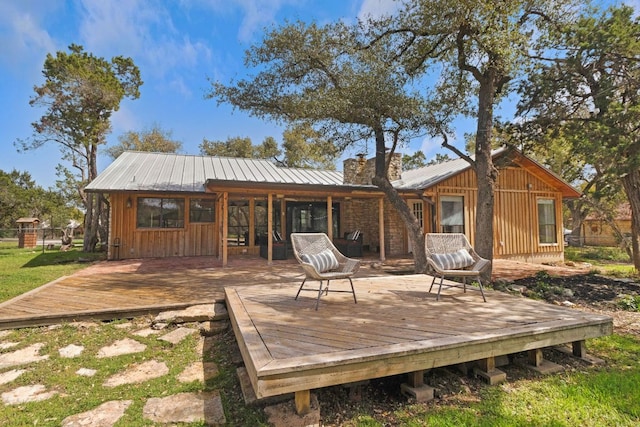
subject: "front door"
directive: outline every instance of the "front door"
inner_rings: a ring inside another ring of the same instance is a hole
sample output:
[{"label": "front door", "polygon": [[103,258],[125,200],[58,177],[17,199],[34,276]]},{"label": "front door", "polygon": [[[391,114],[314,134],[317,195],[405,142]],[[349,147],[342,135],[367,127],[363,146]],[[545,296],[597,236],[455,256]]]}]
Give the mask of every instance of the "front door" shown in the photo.
[{"label": "front door", "polygon": [[[410,208],[414,215],[418,220],[421,228],[424,230],[424,223],[423,204],[422,200],[414,199],[416,200],[408,200],[408,204]],[[413,254],[413,242],[410,235],[409,237],[408,242],[408,252]]]}]

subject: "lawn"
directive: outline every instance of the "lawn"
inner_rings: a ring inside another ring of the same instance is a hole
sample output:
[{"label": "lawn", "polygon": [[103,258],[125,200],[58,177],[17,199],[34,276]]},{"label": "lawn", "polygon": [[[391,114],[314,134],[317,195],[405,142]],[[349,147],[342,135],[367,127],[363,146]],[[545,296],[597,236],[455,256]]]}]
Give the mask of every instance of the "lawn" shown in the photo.
[{"label": "lawn", "polygon": [[[616,334],[588,341],[589,353],[606,361],[603,365],[592,366],[554,350],[545,350],[545,357],[566,367],[564,373],[542,377],[516,363],[504,367],[509,381],[498,386],[487,386],[481,379],[461,374],[455,367],[433,369],[426,374],[427,383],[436,387],[437,398],[427,403],[410,403],[400,392],[399,384],[405,380],[404,376],[375,379],[362,386],[361,393],[354,399],[344,387],[339,386],[313,391],[320,401],[322,421],[325,426],[377,427],[398,426],[635,426],[640,422],[640,336],[632,334]],[[95,355],[99,348],[116,340],[132,336],[130,332],[149,325],[149,318],[136,318],[129,327],[122,327],[124,321],[98,322],[95,327],[66,325],[56,328],[27,328],[11,331],[0,339],[0,343],[19,343],[14,347],[0,347],[0,355],[36,343],[44,343],[41,353],[49,355],[49,359],[24,366],[27,372],[10,383],[0,384],[0,394],[25,385],[40,384],[59,393],[49,400],[15,405],[0,405],[0,425],[59,426],[64,417],[91,409],[106,401],[127,399],[134,401],[116,426],[149,426],[154,424],[142,418],[142,408],[148,398],[165,396],[181,392],[218,390],[221,394],[228,426],[267,426],[266,416],[260,406],[247,406],[243,401],[236,372],[238,351],[233,332],[229,329],[216,336],[204,339],[196,334],[175,346],[158,340],[154,336],[133,338],[147,345],[145,352],[99,360]],[[68,252],[20,250],[14,247],[0,246],[0,270],[3,301],[88,265],[78,260],[93,258],[79,251]],[[169,374],[140,385],[126,385],[110,389],[101,385],[107,377],[129,365],[148,360],[164,361],[169,368]],[[219,370],[218,375],[205,382],[181,383],[175,378],[189,363],[214,360]],[[85,349],[81,356],[71,359],[61,357],[57,350],[70,344],[83,345]],[[95,377],[78,376],[75,372],[81,367],[97,370]],[[197,427],[203,423],[184,424]]]}]

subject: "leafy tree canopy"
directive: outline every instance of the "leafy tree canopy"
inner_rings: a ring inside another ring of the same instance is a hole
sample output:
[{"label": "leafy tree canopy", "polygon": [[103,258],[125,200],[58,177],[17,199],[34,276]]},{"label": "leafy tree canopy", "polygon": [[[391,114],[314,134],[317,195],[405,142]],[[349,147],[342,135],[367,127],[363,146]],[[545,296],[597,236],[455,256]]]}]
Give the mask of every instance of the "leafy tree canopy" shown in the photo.
[{"label": "leafy tree canopy", "polygon": [[[113,112],[118,110],[121,100],[126,97],[136,100],[140,95],[139,88],[142,84],[139,70],[131,58],[119,56],[113,58],[109,61],[95,56],[84,51],[82,46],[71,44],[68,53],[59,51],[55,56],[48,54],[44,63],[43,75],[45,80],[42,85],[34,87],[35,95],[30,101],[30,105],[44,108],[44,113],[41,118],[32,124],[34,135],[26,141],[18,140],[15,144],[22,150],[36,149],[49,141],[58,144],[62,155],[62,161],[75,170],[75,186],[85,211],[84,251],[94,251],[98,240],[106,241],[107,231],[107,221],[104,201],[100,195],[92,195],[84,192],[85,185],[93,180],[98,174],[97,159],[98,147],[106,142],[106,137],[111,127],[110,119]],[[68,167],[62,169],[70,173]]]},{"label": "leafy tree canopy", "polygon": [[154,125],[151,129],[145,130],[140,132],[130,131],[118,137],[119,143],[106,149],[106,153],[113,159],[117,158],[125,151],[142,151],[146,152],[177,153],[182,149],[182,142],[173,140],[171,131],[162,130],[158,125]]}]

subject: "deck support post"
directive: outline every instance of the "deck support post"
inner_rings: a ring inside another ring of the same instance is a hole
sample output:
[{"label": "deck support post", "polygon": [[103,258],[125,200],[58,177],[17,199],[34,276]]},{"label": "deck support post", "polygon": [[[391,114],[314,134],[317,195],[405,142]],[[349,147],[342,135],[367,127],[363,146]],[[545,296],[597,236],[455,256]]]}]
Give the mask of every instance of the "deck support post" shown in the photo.
[{"label": "deck support post", "polygon": [[409,372],[406,383],[401,384],[401,393],[408,397],[415,399],[416,402],[426,402],[434,399],[434,388],[424,383],[424,378],[425,370],[419,370],[417,371]]},{"label": "deck support post", "polygon": [[491,356],[484,359],[481,359],[477,361],[478,366],[474,368],[474,374],[479,376],[486,380],[489,385],[493,385],[501,383],[506,381],[506,373],[496,368],[496,361],[494,356]]},{"label": "deck support post", "polygon": [[585,358],[587,355],[586,348],[586,344],[585,340],[581,340],[579,341],[574,341],[572,344],[572,352],[575,357],[581,358]]},{"label": "deck support post", "polygon": [[535,371],[539,373],[544,375],[556,373],[565,370],[562,366],[549,361],[544,359],[542,349],[533,349],[528,352],[529,367]]},{"label": "deck support post", "polygon": [[584,339],[579,341],[575,341],[571,343],[572,347],[571,351],[565,346],[560,346],[556,347],[557,350],[562,352],[566,354],[570,354],[575,357],[579,358],[585,362],[592,365],[600,365],[605,363],[604,360],[596,357],[587,353],[586,342]]},{"label": "deck support post", "polygon": [[306,414],[310,411],[311,407],[310,398],[310,390],[301,390],[295,392],[295,406],[297,414],[302,416]]}]

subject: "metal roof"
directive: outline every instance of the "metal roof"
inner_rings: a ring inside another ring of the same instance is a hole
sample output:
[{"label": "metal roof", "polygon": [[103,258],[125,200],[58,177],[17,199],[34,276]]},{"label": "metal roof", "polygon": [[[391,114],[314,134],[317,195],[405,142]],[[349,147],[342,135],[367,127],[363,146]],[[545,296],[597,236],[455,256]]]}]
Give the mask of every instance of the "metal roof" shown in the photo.
[{"label": "metal roof", "polygon": [[471,167],[467,161],[461,158],[445,162],[403,172],[400,179],[392,182],[392,184],[398,191],[421,190],[431,187],[439,182],[457,174]]},{"label": "metal roof", "polygon": [[165,153],[133,152],[128,151],[122,154],[87,186],[86,190],[92,192],[131,191],[186,192],[204,192],[206,181],[228,181],[233,182],[311,185],[330,186],[343,186],[343,172],[333,171],[278,167],[269,160],[188,155]]}]

